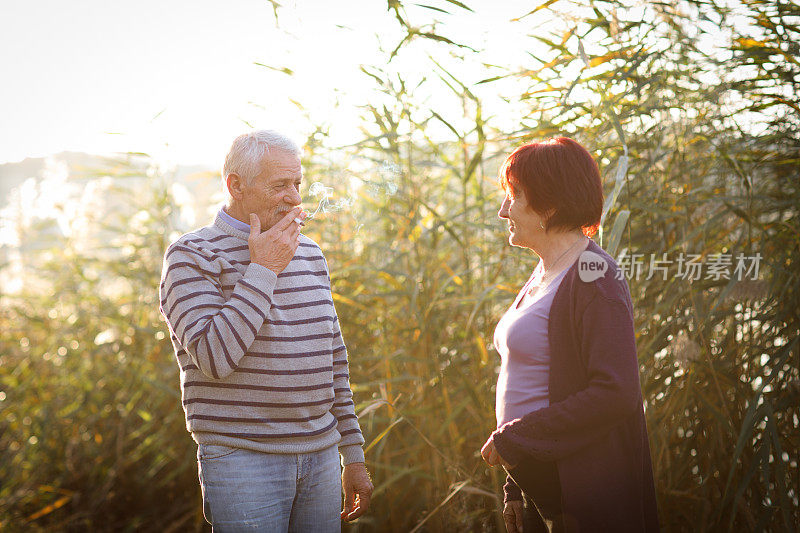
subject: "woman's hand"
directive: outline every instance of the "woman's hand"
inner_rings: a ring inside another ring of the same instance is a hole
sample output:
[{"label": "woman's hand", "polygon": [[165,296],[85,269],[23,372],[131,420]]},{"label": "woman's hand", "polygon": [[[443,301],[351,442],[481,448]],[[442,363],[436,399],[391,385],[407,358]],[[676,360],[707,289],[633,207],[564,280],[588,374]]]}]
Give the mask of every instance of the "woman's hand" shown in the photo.
[{"label": "woman's hand", "polygon": [[503,511],[503,517],[505,524],[508,533],[523,533],[523,502],[520,500],[512,500],[505,503]]},{"label": "woman's hand", "polygon": [[488,465],[492,467],[499,465],[503,466],[506,470],[510,470],[513,467],[509,464],[501,457],[494,444],[492,436],[491,435],[484,445],[481,450],[481,456]]}]

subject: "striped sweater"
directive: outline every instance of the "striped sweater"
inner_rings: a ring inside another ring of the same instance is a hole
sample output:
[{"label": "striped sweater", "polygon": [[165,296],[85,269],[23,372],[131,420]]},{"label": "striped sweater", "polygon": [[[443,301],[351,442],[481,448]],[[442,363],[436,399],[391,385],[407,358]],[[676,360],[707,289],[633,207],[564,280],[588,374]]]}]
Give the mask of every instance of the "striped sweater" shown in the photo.
[{"label": "striped sweater", "polygon": [[222,445],[270,453],[305,453],[321,450],[338,443],[344,464],[364,461],[362,434],[357,420],[349,380],[347,354],[332,299],[328,266],[317,243],[302,235],[294,257],[280,275],[249,261],[248,234],[232,227],[218,216],[212,225],[181,236],[166,251],[160,288],[161,311],[168,325],[179,366],[183,408],[186,414],[187,429],[197,443]]}]

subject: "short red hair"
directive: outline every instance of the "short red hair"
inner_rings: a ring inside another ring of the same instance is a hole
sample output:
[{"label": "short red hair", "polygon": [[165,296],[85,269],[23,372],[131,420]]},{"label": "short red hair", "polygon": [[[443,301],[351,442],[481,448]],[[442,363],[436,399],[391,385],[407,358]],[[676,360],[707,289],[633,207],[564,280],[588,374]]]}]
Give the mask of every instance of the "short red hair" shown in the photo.
[{"label": "short red hair", "polygon": [[586,236],[592,237],[599,228],[603,205],[603,193],[598,165],[589,152],[574,140],[564,137],[558,137],[539,142],[533,142],[519,147],[507,158],[500,171],[500,179],[503,189],[513,197],[514,191],[521,189],[530,207],[539,214],[546,217],[545,228],[581,229]]}]

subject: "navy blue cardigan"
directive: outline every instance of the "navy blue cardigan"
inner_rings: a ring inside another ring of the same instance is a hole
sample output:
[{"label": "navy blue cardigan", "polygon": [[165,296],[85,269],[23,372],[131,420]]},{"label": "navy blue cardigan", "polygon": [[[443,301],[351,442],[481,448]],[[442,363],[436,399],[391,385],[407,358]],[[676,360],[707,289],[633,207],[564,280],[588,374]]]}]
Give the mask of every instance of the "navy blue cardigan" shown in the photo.
[{"label": "navy blue cardigan", "polygon": [[[603,277],[591,282],[581,281],[577,262],[569,269],[555,295],[550,312],[548,330],[551,353],[549,384],[549,406],[503,425],[493,435],[495,445],[501,457],[510,464],[519,464],[527,455],[545,461],[555,461],[560,477],[565,525],[568,531],[650,532],[659,530],[654,481],[639,378],[631,298],[625,279],[616,279],[618,268],[613,259],[593,241],[586,249],[603,257],[609,266]],[[509,480],[506,485],[506,500],[521,499],[519,488]]]}]

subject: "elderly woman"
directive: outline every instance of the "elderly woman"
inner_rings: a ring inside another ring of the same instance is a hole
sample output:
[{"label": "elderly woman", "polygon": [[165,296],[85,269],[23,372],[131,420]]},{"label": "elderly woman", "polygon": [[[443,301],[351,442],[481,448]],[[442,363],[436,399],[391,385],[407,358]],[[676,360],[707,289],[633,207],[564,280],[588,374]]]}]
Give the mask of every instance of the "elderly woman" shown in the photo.
[{"label": "elderly woman", "polygon": [[480,453],[490,466],[503,465],[507,471],[503,516],[509,533],[522,532],[524,515],[526,531],[655,531],[659,530],[649,444],[641,396],[630,292],[612,257],[589,239],[598,228],[604,202],[598,166],[586,149],[571,139],[562,137],[521,146],[508,157],[499,175],[506,195],[498,215],[508,223],[510,245],[531,249],[541,260],[496,328],[493,341],[502,359],[496,394],[497,429],[489,438]]}]

